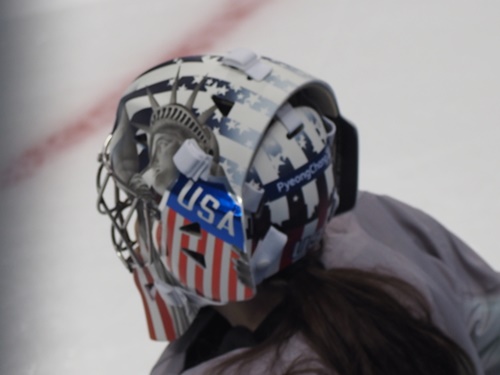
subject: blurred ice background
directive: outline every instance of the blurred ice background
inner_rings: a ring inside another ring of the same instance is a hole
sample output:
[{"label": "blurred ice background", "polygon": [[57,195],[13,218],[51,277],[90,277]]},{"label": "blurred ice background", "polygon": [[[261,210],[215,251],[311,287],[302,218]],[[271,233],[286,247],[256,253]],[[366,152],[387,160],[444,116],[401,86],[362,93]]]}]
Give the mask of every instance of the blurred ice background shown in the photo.
[{"label": "blurred ice background", "polygon": [[[500,2],[458,0],[399,2],[389,0],[348,2],[323,0],[310,1],[288,0],[251,1],[211,0],[132,1],[126,0],[22,0],[2,5],[0,17],[0,106],[2,115],[0,161],[3,182],[0,192],[0,237],[2,241],[0,264],[0,374],[146,374],[165,345],[148,340],[142,307],[131,278],[117,260],[111,248],[108,220],[95,212],[96,156],[110,128],[118,95],[138,73],[182,50],[191,53],[218,52],[241,46],[252,48],[261,54],[284,60],[332,83],[343,114],[358,126],[361,143],[360,188],[391,195],[431,213],[478,251],[495,268],[500,270],[500,256],[497,236],[500,231],[500,73]],[[42,155],[26,158],[26,151],[42,149]],[[23,178],[12,180],[6,173],[19,172]]]}]

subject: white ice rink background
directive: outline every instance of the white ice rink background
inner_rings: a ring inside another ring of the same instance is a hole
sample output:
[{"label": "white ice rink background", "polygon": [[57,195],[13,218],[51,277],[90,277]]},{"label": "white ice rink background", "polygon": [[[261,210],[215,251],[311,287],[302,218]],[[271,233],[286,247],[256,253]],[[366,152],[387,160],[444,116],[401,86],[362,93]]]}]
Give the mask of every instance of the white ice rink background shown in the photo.
[{"label": "white ice rink background", "polygon": [[479,252],[495,269],[500,270],[500,119],[500,3],[495,1],[423,0],[416,2],[379,1],[285,0],[252,1],[206,0],[161,1],[87,0],[22,0],[4,7],[0,15],[2,93],[0,223],[1,252],[0,263],[0,373],[5,375],[104,374],[146,374],[165,345],[148,340],[140,299],[131,278],[114,255],[109,236],[109,221],[96,213],[95,173],[97,152],[110,128],[118,95],[137,74],[177,52],[223,52],[239,45],[290,63],[330,82],[336,93],[342,113],[358,126],[360,138],[360,188],[391,195],[432,214]]}]

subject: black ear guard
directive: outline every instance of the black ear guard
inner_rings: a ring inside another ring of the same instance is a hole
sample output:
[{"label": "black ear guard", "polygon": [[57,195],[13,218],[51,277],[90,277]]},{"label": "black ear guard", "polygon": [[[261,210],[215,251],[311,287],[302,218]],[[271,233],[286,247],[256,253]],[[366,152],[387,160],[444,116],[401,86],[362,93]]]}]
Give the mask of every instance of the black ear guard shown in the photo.
[{"label": "black ear guard", "polygon": [[337,182],[337,190],[340,198],[339,205],[335,213],[335,216],[350,210],[355,206],[358,186],[358,137],[356,128],[342,116],[339,115],[333,119],[336,126],[336,144],[335,149],[336,165],[335,163]]},{"label": "black ear guard", "polygon": [[350,210],[355,206],[357,196],[358,182],[358,138],[357,131],[354,125],[341,116],[335,97],[329,86],[317,85],[313,85],[303,89],[292,96],[288,101],[294,105],[307,105],[315,109],[321,114],[334,123],[336,128],[334,145],[335,169],[336,185],[339,198],[339,204],[334,214],[335,216]]}]

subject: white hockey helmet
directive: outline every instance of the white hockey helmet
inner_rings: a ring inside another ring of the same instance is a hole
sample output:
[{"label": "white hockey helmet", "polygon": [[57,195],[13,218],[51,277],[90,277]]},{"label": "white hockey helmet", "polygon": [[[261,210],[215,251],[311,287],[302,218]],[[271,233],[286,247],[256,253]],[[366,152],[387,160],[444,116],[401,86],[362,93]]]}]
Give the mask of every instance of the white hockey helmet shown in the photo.
[{"label": "white hockey helmet", "polygon": [[332,90],[327,84],[295,68],[240,48],[224,55],[209,55],[185,57],[166,62],[144,73],[133,82],[120,101],[115,125],[101,153],[97,182],[99,211],[108,215],[112,221],[112,239],[119,257],[133,274],[144,304],[150,336],[156,340],[173,340],[181,336],[190,325],[200,307],[250,299],[254,296],[258,284],[299,259],[311,248],[318,245],[327,222],[331,216],[354,207],[357,187],[357,138],[355,128],[340,116]]}]

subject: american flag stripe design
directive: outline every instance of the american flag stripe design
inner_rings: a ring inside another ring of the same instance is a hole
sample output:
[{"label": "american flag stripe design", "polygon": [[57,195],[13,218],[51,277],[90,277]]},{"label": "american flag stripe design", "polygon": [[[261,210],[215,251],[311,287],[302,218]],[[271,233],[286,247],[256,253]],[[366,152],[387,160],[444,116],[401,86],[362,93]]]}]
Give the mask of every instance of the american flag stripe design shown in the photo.
[{"label": "american flag stripe design", "polygon": [[177,236],[182,235],[179,231],[175,231],[182,225],[183,218],[178,218],[178,215],[172,210],[166,210],[167,216],[166,224],[167,232],[166,240],[167,246],[166,245],[167,268],[178,278],[178,272],[175,268],[178,263],[178,252],[173,252],[174,248],[178,247],[178,243],[175,242]]},{"label": "american flag stripe design", "polygon": [[215,252],[215,243],[217,240],[214,235],[209,235],[205,231],[207,237],[206,242],[205,253],[205,257],[206,267],[203,273],[203,286],[202,284],[203,295],[210,299],[214,299],[212,283],[212,277],[214,277],[213,272],[210,268],[215,262],[214,258]]},{"label": "american flag stripe design", "polygon": [[229,260],[228,268],[229,272],[228,279],[228,300],[232,300],[233,301],[238,300],[238,281],[236,271],[234,268],[233,263],[237,258],[237,254],[233,251],[228,252],[228,262]]},{"label": "american flag stripe design", "polygon": [[152,339],[155,340],[166,338],[166,337],[171,338],[176,337],[177,333],[174,315],[171,310],[166,304],[157,292],[154,299],[151,298],[147,289],[146,291],[147,285],[152,285],[154,282],[152,275],[147,267],[143,267],[135,269],[134,278],[135,282],[140,292],[143,302],[145,308],[149,332]]},{"label": "american flag stripe design", "polygon": [[184,233],[179,230],[184,224],[184,218],[171,210],[167,210],[169,211],[168,216],[167,229],[168,227],[167,238],[168,243],[169,241],[167,264],[170,264],[170,270],[177,280],[181,280],[181,273],[179,267],[181,263],[181,253],[184,254],[180,251],[181,245],[181,239]]},{"label": "american flag stripe design", "polygon": [[221,286],[220,279],[222,271],[221,266],[223,242],[216,238],[215,242],[211,276],[212,286],[212,299],[219,301],[221,300]]},{"label": "american flag stripe design", "polygon": [[[155,293],[155,304],[156,309],[153,309],[155,312],[154,316],[160,315],[159,316],[161,320],[161,324],[155,324],[155,329],[157,326],[157,335],[161,334],[163,338],[164,337],[178,337],[179,333],[178,326],[178,322],[176,319],[176,314],[172,311],[174,308],[168,306],[165,302],[161,297],[159,293]],[[160,331],[163,327],[163,332]],[[151,278],[151,275],[147,276]]]},{"label": "american flag stripe design", "polygon": [[201,295],[205,295],[204,291],[204,270],[206,266],[206,252],[208,240],[207,242],[208,233],[206,231],[202,231],[199,239],[197,242],[196,247],[193,246],[199,254],[205,255],[205,267],[201,266],[203,265],[196,264],[194,272],[195,274],[195,278],[194,283],[197,293]]},{"label": "american flag stripe design", "polygon": [[[179,229],[183,226],[190,224],[190,221],[166,206],[164,216],[166,220],[164,225],[167,229],[167,236],[163,242],[166,243],[165,249],[162,253],[167,269],[186,287],[207,298],[217,301],[225,302],[244,299],[252,295],[251,291],[239,281],[232,260],[239,255],[232,249],[232,245],[227,243],[202,229],[200,235],[184,233]],[[182,249],[199,253],[205,256],[205,268],[200,264]]]},{"label": "american flag stripe design", "polygon": [[[186,249],[190,250],[190,236],[182,232],[177,228],[177,232],[181,232],[181,240],[180,247],[175,246],[181,251],[178,251],[179,261],[178,278],[182,284],[192,286],[188,281],[188,255],[182,249]],[[184,226],[190,223],[187,219],[184,219],[182,225]]]},{"label": "american flag stripe design", "polygon": [[[232,266],[230,263],[230,259],[232,251],[231,249],[231,245],[221,241],[221,248],[220,267],[221,267],[219,275],[220,294],[219,301],[229,301],[229,295],[230,281],[229,276]],[[213,277],[217,278],[217,274],[213,274]]]},{"label": "american flag stripe design", "polygon": [[281,269],[291,264],[293,259],[293,254],[296,246],[299,244],[303,237],[304,227],[297,227],[290,231],[287,231],[288,239],[286,244],[283,250],[280,266]]},{"label": "american flag stripe design", "polygon": [[[197,263],[197,260],[193,259],[187,252],[184,253],[186,260],[186,264],[184,265],[186,276],[186,280],[185,285],[188,285],[191,290],[198,291],[199,287],[196,282],[196,269],[201,266]],[[198,252],[198,244],[200,241],[200,236],[196,235],[189,235],[185,234],[184,236],[187,237],[187,246],[182,246],[181,252],[184,252],[184,249],[189,251]]]}]

